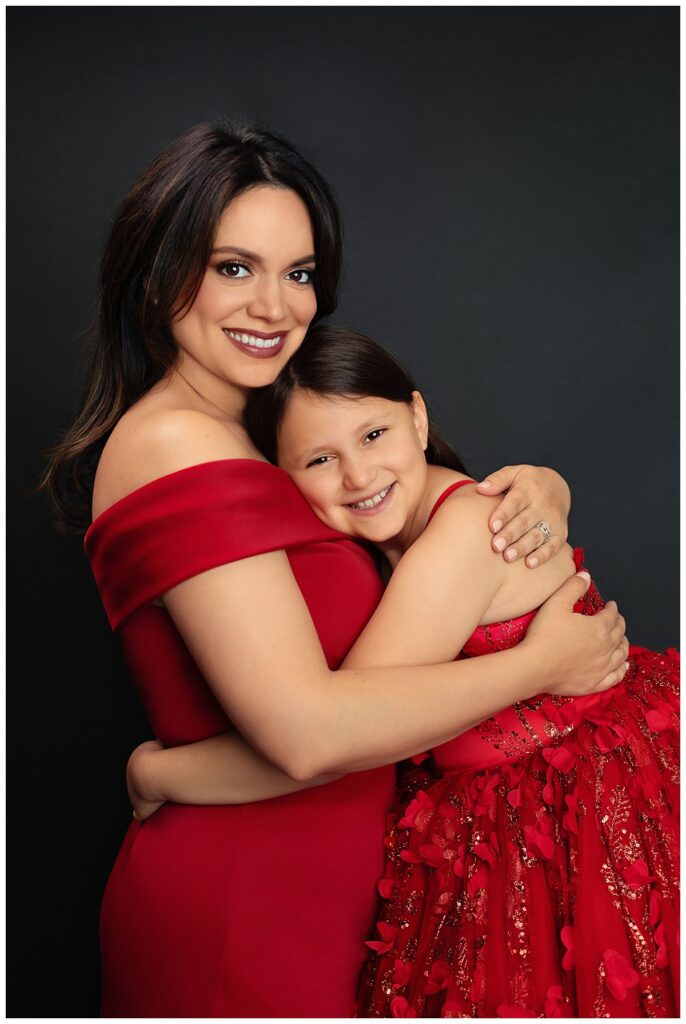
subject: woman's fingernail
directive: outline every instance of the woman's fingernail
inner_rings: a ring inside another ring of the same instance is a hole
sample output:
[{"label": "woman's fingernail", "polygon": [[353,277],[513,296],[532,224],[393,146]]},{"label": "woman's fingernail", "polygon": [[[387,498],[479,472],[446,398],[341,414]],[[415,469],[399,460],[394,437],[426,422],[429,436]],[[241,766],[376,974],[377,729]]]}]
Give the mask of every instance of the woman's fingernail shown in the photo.
[{"label": "woman's fingernail", "polygon": [[585,570],[583,570],[576,573],[577,576],[585,580],[586,581],[590,581],[591,578],[589,573]]},{"label": "woman's fingernail", "polygon": [[496,533],[500,531],[503,525],[502,521],[501,520],[497,520],[493,522],[492,527],[493,531]]},{"label": "woman's fingernail", "polygon": [[488,488],[492,486],[492,482],[487,479],[480,482],[479,486],[486,488]]},{"label": "woman's fingernail", "polygon": [[538,558],[534,557],[531,557],[528,561],[528,563],[529,567],[533,568],[537,566],[538,564]]},{"label": "woman's fingernail", "polygon": [[494,541],[494,546],[498,552],[502,552],[507,545],[507,541],[503,538],[499,538]]},{"label": "woman's fingernail", "polygon": [[517,553],[516,548],[510,548],[505,552],[505,556],[507,560],[511,561],[516,557]]}]

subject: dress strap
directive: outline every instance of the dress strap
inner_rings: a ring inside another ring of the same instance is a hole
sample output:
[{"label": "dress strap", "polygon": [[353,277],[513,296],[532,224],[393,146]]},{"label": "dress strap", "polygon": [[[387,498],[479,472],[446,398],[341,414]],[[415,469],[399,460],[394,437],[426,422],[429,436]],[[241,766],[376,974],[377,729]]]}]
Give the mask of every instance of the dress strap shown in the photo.
[{"label": "dress strap", "polygon": [[455,491],[464,486],[470,484],[475,484],[477,481],[470,479],[465,479],[467,480],[458,481],[450,485],[439,497],[435,503],[431,511],[427,521],[427,526],[444,501]]}]

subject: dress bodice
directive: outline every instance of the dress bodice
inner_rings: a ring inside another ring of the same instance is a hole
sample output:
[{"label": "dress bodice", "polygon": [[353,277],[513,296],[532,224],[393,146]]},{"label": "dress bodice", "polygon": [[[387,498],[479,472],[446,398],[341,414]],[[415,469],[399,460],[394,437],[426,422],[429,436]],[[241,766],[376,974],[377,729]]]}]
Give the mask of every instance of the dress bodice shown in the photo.
[{"label": "dress bodice", "polygon": [[[440,771],[447,774],[464,770],[490,767],[499,763],[515,760],[536,750],[553,744],[565,733],[571,733],[578,722],[603,715],[602,708],[609,698],[606,692],[578,698],[540,695],[530,700],[514,704],[458,737],[433,749],[434,758]],[[475,657],[509,649],[521,642],[537,613],[536,609],[509,620],[478,626],[465,644],[460,657]],[[604,603],[593,581],[584,596],[573,608],[578,613],[592,615],[604,607]],[[574,548],[573,555],[577,571],[583,567],[584,553],[582,548]]]},{"label": "dress bodice", "polygon": [[111,506],[96,519],[86,535],[85,546],[111,624],[120,636],[126,660],[156,735],[166,743],[185,743],[224,731],[230,723],[200,673],[167,611],[152,602],[173,586],[212,567],[273,550],[285,549],[296,579],[310,611],[330,668],[338,667],[373,612],[383,591],[381,582],[369,553],[348,537],[330,529],[317,518],[287,475],[272,464],[239,458],[196,465],[153,481]]},{"label": "dress bodice", "polygon": [[[555,742],[563,733],[572,731],[576,723],[585,718],[602,715],[602,707],[608,698],[602,693],[581,698],[559,697],[544,695],[512,705],[460,736],[437,747],[432,750],[438,770],[444,774],[489,767],[516,759]],[[535,609],[514,618],[486,625],[479,625],[464,645],[460,658],[475,657],[509,649],[521,642],[537,613]],[[592,616],[605,605],[592,582],[587,592],[573,610]],[[473,481],[465,480],[454,483],[441,494],[430,513],[429,521],[449,495]],[[574,548],[573,555],[577,571],[583,568],[584,553],[582,548]]]}]

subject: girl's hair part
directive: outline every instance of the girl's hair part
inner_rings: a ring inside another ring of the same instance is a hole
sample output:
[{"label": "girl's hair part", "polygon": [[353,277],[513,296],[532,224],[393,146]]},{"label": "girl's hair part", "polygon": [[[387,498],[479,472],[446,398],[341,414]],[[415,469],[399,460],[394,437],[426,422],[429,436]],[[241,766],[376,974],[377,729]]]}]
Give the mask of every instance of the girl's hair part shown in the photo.
[{"label": "girl's hair part", "polygon": [[[276,463],[278,454],[278,432],[291,396],[297,388],[322,396],[355,397],[375,397],[408,404],[412,402],[412,392],[419,390],[415,382],[393,355],[371,339],[350,329],[320,324],[310,330],[301,346],[290,359],[272,385],[253,390],[248,397],[245,414],[246,426],[255,444],[271,462]],[[434,422],[430,419],[426,458],[428,463],[467,473],[464,464],[442,435]]]},{"label": "girl's hair part", "polygon": [[152,161],[124,198],[114,220],[100,265],[98,304],[92,333],[90,369],[77,415],[58,445],[52,450],[40,486],[46,492],[62,528],[82,532],[88,527],[95,469],[106,440],[123,413],[167,373],[177,360],[177,349],[169,324],[192,304],[200,288],[223,211],[233,199],[258,184],[291,189],[304,201],[312,222],[317,267],[314,282],[317,304],[316,320],[335,310],[342,262],[341,222],[335,197],[324,179],[287,140],[254,124],[225,122],[221,124],[202,123],[188,130]]}]

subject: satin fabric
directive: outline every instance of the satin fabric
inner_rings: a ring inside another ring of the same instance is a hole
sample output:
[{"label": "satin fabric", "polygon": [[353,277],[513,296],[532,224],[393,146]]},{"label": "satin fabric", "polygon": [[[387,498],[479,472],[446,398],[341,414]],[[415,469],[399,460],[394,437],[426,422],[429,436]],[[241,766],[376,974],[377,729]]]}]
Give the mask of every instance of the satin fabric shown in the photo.
[{"label": "satin fabric", "polygon": [[[375,920],[376,881],[383,867],[383,823],[394,792],[395,771],[391,766],[348,776],[333,783],[285,797],[243,806],[202,807],[167,804],[143,824],[132,822],[106,888],[101,917],[104,1016],[177,1017],[350,1016],[364,951],[362,941]],[[360,546],[322,525],[285,474],[268,464],[250,460],[224,460],[187,468],[146,485],[106,510],[89,529],[85,544],[112,628],[117,630],[154,734],[167,744],[189,743],[232,727],[164,609],[150,602],[179,582],[218,565],[283,547],[309,608],[330,667],[337,667],[372,613],[383,589],[371,558]]]}]

